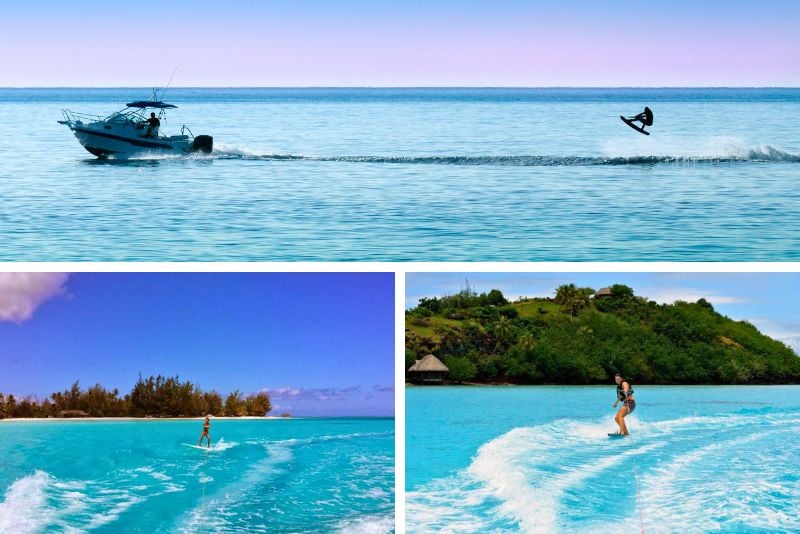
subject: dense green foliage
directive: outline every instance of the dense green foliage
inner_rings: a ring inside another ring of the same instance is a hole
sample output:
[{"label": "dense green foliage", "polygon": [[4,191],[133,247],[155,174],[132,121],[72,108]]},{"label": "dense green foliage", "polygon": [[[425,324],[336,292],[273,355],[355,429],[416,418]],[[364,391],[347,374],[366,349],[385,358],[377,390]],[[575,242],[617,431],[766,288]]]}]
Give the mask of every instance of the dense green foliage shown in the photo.
[{"label": "dense green foliage", "polygon": [[557,289],[555,298],[522,299],[510,305],[499,290],[479,295],[467,288],[452,296],[420,299],[419,306],[406,312],[406,361],[411,363],[429,353],[436,354],[450,369],[448,380],[486,382],[581,384],[608,383],[618,371],[633,381],[655,384],[707,384],[788,383],[800,381],[800,359],[790,347],[761,333],[748,321],[734,321],[716,312],[704,298],[692,303],[679,301],[669,305],[660,304],[635,295],[630,287],[619,284],[611,286],[609,295],[596,296],[593,289],[567,284]]},{"label": "dense green foliage", "polygon": [[144,379],[140,376],[130,393],[122,397],[117,389],[109,391],[98,384],[83,391],[76,381],[69,390],[54,393],[42,401],[32,398],[16,399],[14,395],[0,394],[0,419],[8,417],[59,417],[68,416],[113,417],[193,417],[209,414],[217,416],[263,416],[272,409],[268,393],[262,392],[244,397],[238,390],[231,393],[223,403],[222,397],[215,391],[203,392],[198,386],[187,381],[182,383],[178,377],[166,377],[160,376]]}]

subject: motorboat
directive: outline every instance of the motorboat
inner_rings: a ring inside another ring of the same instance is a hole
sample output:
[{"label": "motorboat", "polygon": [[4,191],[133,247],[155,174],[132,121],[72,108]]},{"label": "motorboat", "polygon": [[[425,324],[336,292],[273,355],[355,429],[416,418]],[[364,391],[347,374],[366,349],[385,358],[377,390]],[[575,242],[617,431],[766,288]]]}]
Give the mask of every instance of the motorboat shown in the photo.
[{"label": "motorboat", "polygon": [[[213,137],[206,135],[194,136],[188,127],[182,125],[180,135],[164,136],[159,131],[160,123],[165,120],[166,110],[178,107],[158,100],[154,91],[152,99],[127,103],[125,108],[105,117],[77,113],[66,109],[62,110],[64,119],[56,122],[68,126],[80,143],[87,151],[100,158],[115,158],[124,159],[145,154],[183,155],[197,152],[210,153],[213,148]],[[146,116],[149,110],[150,117]]]}]

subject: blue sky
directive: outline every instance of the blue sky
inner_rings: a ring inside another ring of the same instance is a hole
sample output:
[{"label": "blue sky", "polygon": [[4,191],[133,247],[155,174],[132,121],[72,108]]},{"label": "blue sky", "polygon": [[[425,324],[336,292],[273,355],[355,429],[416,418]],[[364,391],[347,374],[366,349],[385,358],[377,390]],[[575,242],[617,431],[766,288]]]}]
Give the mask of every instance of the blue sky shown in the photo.
[{"label": "blue sky", "polygon": [[377,273],[79,273],[68,275],[53,273],[0,273],[0,392],[42,396],[68,388],[75,379],[85,387],[97,383],[128,392],[139,374],[179,375],[206,390],[215,389],[225,395],[235,388],[247,393],[268,389],[276,412],[288,411],[294,415],[392,415],[394,408],[394,274]]},{"label": "blue sky", "polygon": [[415,306],[420,298],[453,294],[464,288],[466,279],[478,293],[499,288],[509,300],[521,297],[553,296],[558,285],[573,283],[581,287],[591,287],[596,290],[617,283],[625,284],[633,288],[636,294],[663,303],[671,303],[676,300],[695,301],[702,297],[713,304],[717,311],[736,320],[747,320],[755,325],[763,332],[791,346],[800,355],[800,273],[406,273],[406,309]]},{"label": "blue sky", "polygon": [[0,86],[162,86],[177,67],[176,86],[800,86],[800,3],[793,0],[765,0],[757,3],[741,0],[674,0],[666,2],[571,0],[442,0],[438,2],[374,0],[227,0],[193,0],[114,2],[96,0],[0,2],[0,18],[4,23],[0,38]]}]

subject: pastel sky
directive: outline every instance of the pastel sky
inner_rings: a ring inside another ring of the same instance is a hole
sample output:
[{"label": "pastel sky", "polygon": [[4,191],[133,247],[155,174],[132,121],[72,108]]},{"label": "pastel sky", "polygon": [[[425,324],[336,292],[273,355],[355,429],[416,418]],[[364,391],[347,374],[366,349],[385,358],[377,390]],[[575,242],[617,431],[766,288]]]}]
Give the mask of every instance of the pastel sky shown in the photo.
[{"label": "pastel sky", "polygon": [[757,326],[762,332],[789,345],[800,355],[800,273],[406,273],[406,308],[414,307],[422,296],[439,296],[455,293],[464,288],[466,279],[478,293],[499,288],[509,300],[524,296],[553,296],[558,285],[574,283],[580,287],[591,287],[596,290],[617,283],[625,284],[633,288],[636,294],[661,303],[672,303],[677,300],[693,302],[701,298],[709,300],[717,311],[735,320],[746,320]]},{"label": "pastel sky", "polygon": [[129,393],[140,371],[144,376],[161,374],[195,382],[204,390],[215,389],[224,395],[237,388],[246,394],[266,389],[271,394],[274,413],[288,412],[297,415],[392,415],[394,410],[394,273],[80,273],[69,275],[57,273],[0,273],[0,391],[21,396],[34,394],[40,398],[68,388],[77,379],[85,387],[97,383]]},{"label": "pastel sky", "polygon": [[675,0],[656,2],[633,0],[441,0],[434,2],[419,0],[264,0],[191,0],[116,2],[101,0],[0,2],[0,50],[0,87],[69,86],[163,86],[175,67],[179,67],[173,86],[573,86],[800,86],[800,2],[793,0]]}]

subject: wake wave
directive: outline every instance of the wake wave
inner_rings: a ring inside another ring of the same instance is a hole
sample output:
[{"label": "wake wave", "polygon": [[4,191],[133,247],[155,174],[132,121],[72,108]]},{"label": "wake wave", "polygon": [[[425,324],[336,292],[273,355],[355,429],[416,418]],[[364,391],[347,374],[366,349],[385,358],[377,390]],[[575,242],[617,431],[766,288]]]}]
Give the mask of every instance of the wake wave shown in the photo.
[{"label": "wake wave", "polygon": [[319,443],[323,443],[331,441],[346,441],[366,438],[387,437],[394,437],[393,431],[383,431],[381,432],[361,432],[344,434],[326,435],[303,438],[291,438],[280,440],[250,440],[245,443],[251,445],[264,445],[268,446],[272,444],[277,445],[284,445],[288,446],[314,444]]},{"label": "wake wave", "polygon": [[800,155],[792,154],[769,145],[749,147],[743,150],[715,155],[655,155],[603,156],[597,157],[579,156],[531,155],[479,156],[451,155],[431,156],[325,156],[278,154],[258,154],[235,148],[225,148],[214,151],[210,157],[218,159],[234,159],[268,161],[298,161],[385,164],[420,165],[481,166],[538,167],[579,166],[613,166],[636,165],[732,163],[800,163]]},{"label": "wake wave", "polygon": [[221,531],[236,530],[232,522],[231,514],[225,513],[247,501],[246,494],[265,482],[274,478],[286,472],[286,465],[292,461],[294,456],[292,451],[288,445],[284,444],[273,443],[265,446],[266,457],[252,464],[248,470],[238,479],[229,483],[210,496],[204,497],[196,508],[190,511],[175,524],[175,530],[182,532],[198,532],[202,530]]},{"label": "wake wave", "polygon": [[[788,474],[785,466],[797,463],[799,452],[787,450],[784,444],[797,438],[797,413],[765,415],[691,416],[669,421],[643,422],[630,415],[633,437],[622,440],[607,440],[609,421],[592,423],[564,420],[543,425],[514,429],[482,445],[468,467],[454,476],[434,480],[407,494],[406,512],[409,532],[444,530],[451,532],[517,530],[532,532],[638,529],[640,509],[646,523],[657,524],[669,530],[721,530],[775,529],[788,532],[800,528],[800,495],[794,474]],[[634,489],[633,460],[639,465],[640,489]],[[638,491],[642,498],[641,507],[633,505]],[[619,508],[619,499],[632,505]]]},{"label": "wake wave", "polygon": [[380,437],[391,437],[395,434],[390,431],[386,431],[382,432],[369,432],[342,434],[317,436],[306,438],[291,438],[283,440],[264,442],[267,443],[284,444],[288,445],[307,444],[322,443],[332,441],[337,441],[358,439]]},{"label": "wake wave", "polygon": [[358,517],[353,519],[342,520],[337,527],[337,531],[343,534],[385,534],[394,532],[395,521],[394,514],[388,514],[384,515],[379,515]]},{"label": "wake wave", "polygon": [[75,530],[75,525],[90,530],[114,521],[130,507],[143,501],[145,497],[133,494],[128,490],[106,487],[93,496],[89,492],[89,486],[99,484],[79,481],[62,481],[44,471],[36,470],[34,473],[17,480],[7,489],[4,501],[0,502],[0,532],[32,533],[47,530]]}]

